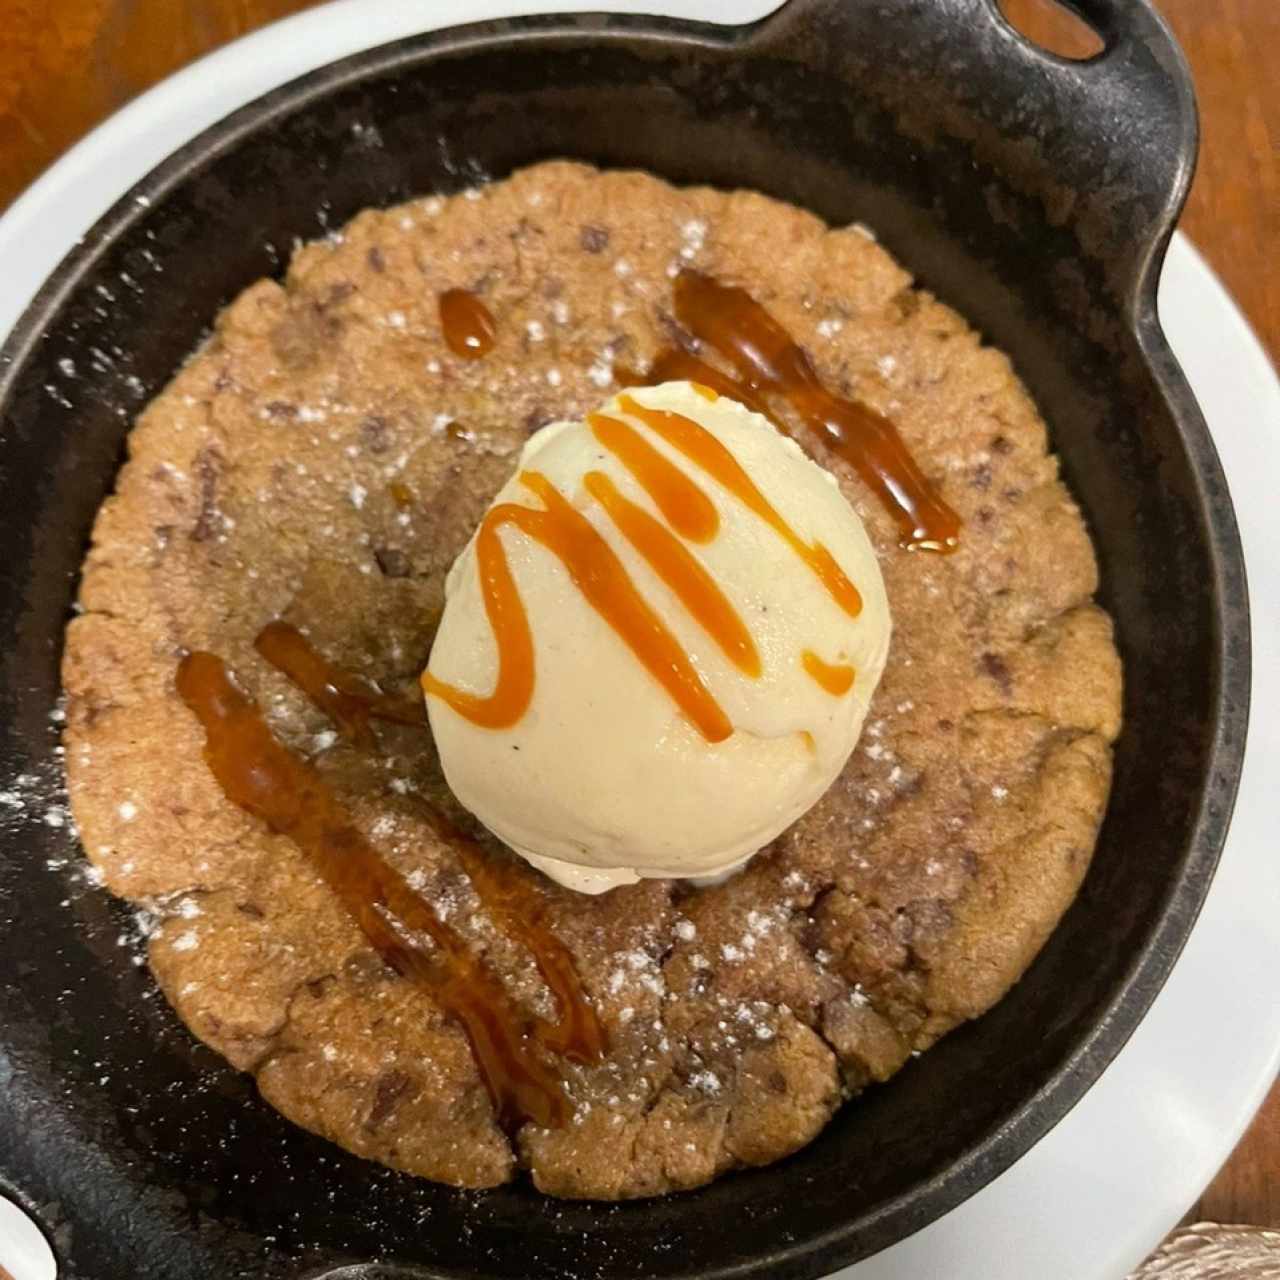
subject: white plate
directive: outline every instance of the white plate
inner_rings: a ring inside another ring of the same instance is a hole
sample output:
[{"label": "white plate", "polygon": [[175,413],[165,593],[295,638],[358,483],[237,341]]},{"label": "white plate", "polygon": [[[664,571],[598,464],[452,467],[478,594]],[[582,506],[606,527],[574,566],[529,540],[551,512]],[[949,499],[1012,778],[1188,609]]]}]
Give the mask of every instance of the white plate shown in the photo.
[{"label": "white plate", "polygon": [[[1280,754],[1280,503],[1280,385],[1262,349],[1218,281],[1184,238],[1173,243],[1161,285],[1160,308],[1170,339],[1197,394],[1222,456],[1240,522],[1251,586],[1254,654],[1253,715],[1240,793],[1226,851],[1200,919],[1163,992],[1126,1047],[1077,1107],[1018,1163],[963,1205],[907,1240],[840,1274],[842,1280],[1118,1280],[1154,1246],[1192,1203],[1235,1144],[1280,1066],[1280,1003],[1273,990],[1280,963],[1280,861],[1274,855],[1280,822],[1280,789],[1265,771]],[[0,219],[0,334],[8,332],[30,295],[99,214],[165,156],[209,124],[268,90],[334,59],[416,32],[480,19],[589,8],[665,14],[734,23],[755,20],[776,7],[775,0],[621,0],[599,5],[549,4],[544,0],[435,0],[425,21],[423,0],[337,0],[246,37],[172,77],[118,113],[65,156]],[[0,1265],[4,1264],[4,1226],[0,1217]]]}]

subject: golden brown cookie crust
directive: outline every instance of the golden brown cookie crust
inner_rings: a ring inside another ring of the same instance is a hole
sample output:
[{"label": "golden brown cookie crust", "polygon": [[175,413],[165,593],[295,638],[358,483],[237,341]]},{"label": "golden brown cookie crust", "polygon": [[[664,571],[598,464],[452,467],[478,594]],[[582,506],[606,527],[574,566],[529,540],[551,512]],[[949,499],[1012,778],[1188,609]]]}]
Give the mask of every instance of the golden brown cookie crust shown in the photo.
[{"label": "golden brown cookie crust", "polygon": [[[458,1186],[495,1186],[527,1166],[538,1186],[556,1196],[624,1198],[696,1186],[734,1167],[775,1161],[813,1138],[848,1093],[891,1076],[910,1055],[997,1001],[1028,965],[1080,886],[1106,803],[1120,704],[1120,671],[1088,534],[1047,450],[1045,426],[1007,362],[857,227],[831,231],[813,216],[755,193],[674,188],[652,177],[554,161],[477,191],[361,214],[341,233],[298,250],[283,284],[259,281],[222,312],[213,335],[137,420],[115,494],[100,509],[64,657],[68,786],[86,851],[112,891],[158,913],[148,957],[163,991],[193,1033],[255,1077],[265,1098],[292,1120],[367,1158]],[[892,521],[845,466],[826,457],[879,551],[894,618],[894,646],[859,749],[828,795],[736,878],[706,891],[655,881],[590,899],[539,881],[613,1040],[605,1065],[571,1070],[576,1118],[559,1132],[526,1127],[513,1145],[497,1126],[462,1032],[382,964],[294,847],[227,802],[201,760],[203,734],[172,689],[179,654],[206,647],[227,659],[288,745],[307,755],[348,800],[367,836],[484,950],[520,999],[545,1011],[549,998],[526,955],[494,929],[424,820],[421,800],[451,804],[426,734],[387,727],[377,757],[355,751],[251,647],[259,627],[277,616],[298,624],[331,659],[406,690],[424,663],[442,604],[444,573],[535,427],[589,410],[614,390],[613,363],[641,367],[674,335],[669,280],[686,264],[750,289],[809,351],[826,382],[888,414],[966,525],[961,550],[946,558],[899,551]],[[476,290],[499,321],[496,350],[476,363],[452,356],[441,337],[435,299],[450,286]]]}]

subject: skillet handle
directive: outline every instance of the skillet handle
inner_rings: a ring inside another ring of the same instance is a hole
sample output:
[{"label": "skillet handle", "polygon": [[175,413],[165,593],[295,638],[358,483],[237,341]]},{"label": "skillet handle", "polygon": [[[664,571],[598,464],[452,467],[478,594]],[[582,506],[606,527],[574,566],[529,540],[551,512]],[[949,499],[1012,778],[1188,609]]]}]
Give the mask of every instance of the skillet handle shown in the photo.
[{"label": "skillet handle", "polygon": [[1074,232],[1085,255],[1106,263],[1110,282],[1123,290],[1148,276],[1151,263],[1161,255],[1189,188],[1198,148],[1198,119],[1190,72],[1171,33],[1146,0],[1064,0],[1103,37],[1105,51],[1083,62],[1060,58],[1027,40],[1005,21],[995,0],[793,0],[744,34],[745,43],[766,55],[825,69],[889,112],[897,131],[918,143],[923,154],[942,141],[967,147],[974,165],[994,170],[1006,184],[1045,201],[1051,221]]},{"label": "skillet handle", "polygon": [[1176,53],[1176,43],[1163,20],[1150,5],[1150,0],[1057,0],[1060,4],[1076,13],[1096,31],[1108,48],[1128,39],[1149,47],[1161,41],[1174,45]]}]

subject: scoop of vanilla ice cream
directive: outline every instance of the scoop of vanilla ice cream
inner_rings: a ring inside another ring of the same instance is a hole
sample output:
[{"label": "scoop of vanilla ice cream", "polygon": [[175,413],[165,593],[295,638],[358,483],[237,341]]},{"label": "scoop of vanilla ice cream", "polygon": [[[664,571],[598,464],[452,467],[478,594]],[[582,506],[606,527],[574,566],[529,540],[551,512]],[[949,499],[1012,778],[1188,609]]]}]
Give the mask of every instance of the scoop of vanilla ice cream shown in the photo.
[{"label": "scoop of vanilla ice cream", "polygon": [[[511,524],[499,533],[532,633],[535,675],[529,708],[512,728],[494,729],[475,725],[437,695],[427,696],[429,717],[447,781],[460,802],[511,848],[561,884],[592,894],[643,878],[714,878],[740,865],[813,805],[839,774],[856,743],[887,656],[891,622],[881,573],[863,525],[830,475],[762,417],[725,396],[712,401],[684,381],[629,392],[636,403],[691,418],[724,445],[797,536],[824,545],[863,598],[861,613],[850,617],[792,546],[732,492],[612,399],[600,412],[627,423],[699,486],[719,513],[719,531],[709,542],[684,542],[734,606],[759,650],[761,674],[753,679],[732,663],[583,486],[588,471],[604,472],[623,495],[660,520],[659,510],[644,488],[584,422],[554,422],[528,440],[517,473],[494,500],[542,509],[542,501],[518,478],[521,471],[544,475],[610,544],[638,588],[682,646],[704,684],[727,714],[734,731],[721,742],[709,742],[585,597],[557,555]],[[429,661],[429,675],[481,697],[491,693],[498,675],[498,650],[484,605],[474,537],[448,573],[444,614]],[[851,688],[839,695],[822,686],[801,661],[806,649],[829,664],[850,664],[856,672]]]}]

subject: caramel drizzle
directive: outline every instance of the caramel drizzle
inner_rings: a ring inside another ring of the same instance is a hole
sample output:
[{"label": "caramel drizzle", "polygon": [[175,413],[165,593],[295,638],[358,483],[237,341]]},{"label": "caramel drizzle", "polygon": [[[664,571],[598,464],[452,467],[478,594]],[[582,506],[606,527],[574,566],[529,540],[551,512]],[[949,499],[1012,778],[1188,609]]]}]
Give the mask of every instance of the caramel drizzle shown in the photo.
[{"label": "caramel drizzle", "polygon": [[447,823],[440,814],[432,815],[438,834],[449,842],[484,905],[500,929],[531,953],[540,974],[557,1002],[559,1016],[554,1022],[538,1022],[539,1040],[545,1048],[581,1064],[602,1061],[608,1046],[602,1023],[580,980],[571,951],[559,940],[547,921],[547,901],[521,878],[510,876],[480,846]]},{"label": "caramel drizzle", "polygon": [[265,626],[255,639],[255,648],[263,657],[303,690],[315,705],[334,722],[347,738],[365,749],[376,746],[369,720],[379,719],[409,726],[425,726],[425,709],[420,702],[386,695],[368,682],[327,662],[295,627],[280,620]]},{"label": "caramel drizzle", "polygon": [[676,595],[695,620],[711,637],[729,660],[750,678],[758,678],[762,672],[761,660],[750,634],[738,613],[707,570],[663,525],[642,508],[622,495],[607,475],[593,470],[584,477],[585,488],[601,505],[619,530]]},{"label": "caramel drizzle", "polygon": [[455,287],[440,294],[438,300],[439,317],[445,342],[454,354],[465,359],[478,359],[488,354],[495,346],[497,330],[496,322],[485,304],[471,292]]},{"label": "caramel drizzle", "polygon": [[783,434],[790,434],[782,423],[773,416],[764,400],[755,394],[750,386],[734,378],[686,351],[671,347],[661,349],[654,358],[647,372],[640,372],[621,364],[614,364],[615,379],[624,387],[643,387],[673,381],[685,381],[736,401],[765,417]]},{"label": "caramel drizzle", "polygon": [[[483,903],[505,931],[531,952],[546,984],[558,1001],[559,1021],[549,1025],[543,1038],[545,1046],[577,1061],[596,1061],[604,1052],[604,1032],[577,975],[571,953],[545,924],[546,900],[520,880],[505,877],[492,863],[480,846],[432,808],[426,816],[439,837],[456,853]],[[316,707],[330,717],[347,738],[357,745],[374,747],[368,716],[416,726],[426,726],[424,704],[363,691],[359,678],[320,655],[297,629],[279,620],[264,627],[254,642],[258,652],[306,693]],[[332,695],[339,692],[340,704]]]},{"label": "caramel drizzle", "polygon": [[[527,1120],[546,1127],[562,1127],[571,1116],[571,1106],[559,1075],[544,1058],[544,1051],[567,1047],[583,1059],[596,1060],[604,1050],[603,1033],[590,1006],[559,967],[561,954],[552,952],[548,963],[557,983],[548,982],[562,1004],[560,1024],[529,1016],[516,1006],[492,972],[363,837],[348,810],[313,768],[297,758],[273,736],[256,704],[236,687],[224,662],[213,654],[195,651],[183,660],[177,672],[177,689],[206,732],[205,760],[228,799],[295,843],[358,924],[368,941],[394,970],[426,990],[442,1010],[462,1024],[500,1123],[509,1128]],[[505,897],[496,912],[504,921],[521,908],[517,896]],[[461,855],[468,870],[484,857],[464,841]],[[493,895],[493,871],[486,867],[479,879]],[[536,918],[525,914],[524,935],[538,927]],[[435,942],[435,952],[421,947],[423,936]]]},{"label": "caramel drizzle", "polygon": [[681,645],[641,594],[617,555],[591,523],[539,472],[521,472],[520,482],[544,502],[542,511],[508,502],[492,508],[481,523],[476,548],[485,611],[497,642],[499,671],[494,693],[479,696],[441,681],[428,671],[421,676],[424,692],[438,696],[462,716],[485,727],[506,728],[518,722],[531,702],[534,680],[533,649],[528,619],[499,536],[500,528],[511,524],[558,556],[578,589],[709,742],[724,741],[733,731],[728,717],[703,682]]},{"label": "caramel drizzle", "polygon": [[732,365],[737,378],[728,377],[690,354],[669,349],[660,353],[645,380],[649,382],[692,377],[782,424],[768,413],[765,395],[778,395],[829,449],[851,465],[897,520],[905,548],[948,553],[958,547],[961,519],[939,495],[917,464],[891,421],[865,404],[839,397],[823,387],[808,356],[764,307],[741,288],[726,286],[697,271],[684,269],[674,283],[674,314],[688,330]]},{"label": "caramel drizzle", "polygon": [[535,673],[533,643],[527,615],[501,542],[501,524],[517,522],[509,513],[526,509],[508,504],[492,509],[479,526],[476,538],[476,552],[482,596],[488,622],[497,642],[499,668],[494,690],[490,695],[478,695],[440,681],[427,670],[420,679],[424,692],[441,698],[460,715],[479,726],[494,729],[510,728],[520,720],[532,699]]},{"label": "caramel drizzle", "polygon": [[853,685],[856,674],[855,667],[847,664],[829,664],[813,651],[807,649],[802,652],[801,659],[804,670],[823,689],[834,696],[843,696]]},{"label": "caramel drizzle", "polygon": [[597,440],[613,453],[654,502],[672,528],[689,541],[703,543],[711,541],[719,530],[719,516],[714,505],[702,490],[679,468],[627,423],[601,413],[591,413],[586,420]]},{"label": "caramel drizzle", "polygon": [[643,406],[624,393],[617,402],[624,411],[640,420],[669,444],[710,475],[780,536],[817,577],[829,594],[849,616],[856,617],[862,611],[861,595],[825,546],[816,542],[810,544],[801,539],[766,498],[728,448],[702,426],[684,415]]}]

